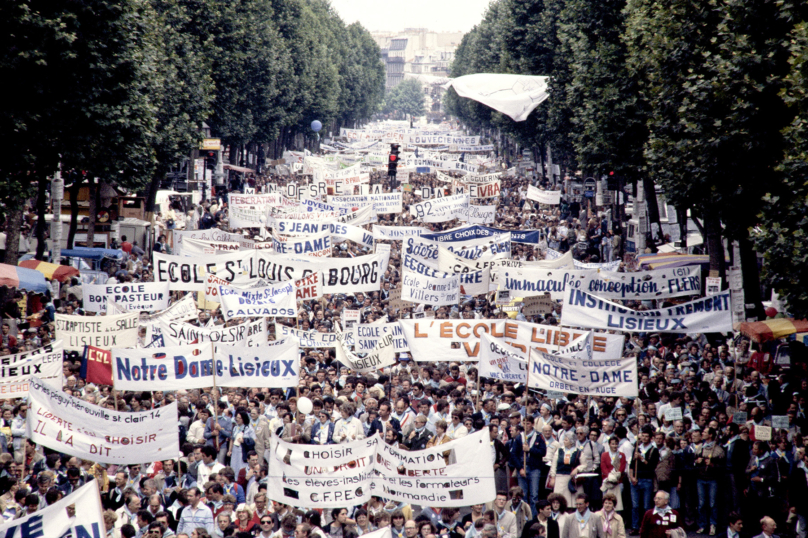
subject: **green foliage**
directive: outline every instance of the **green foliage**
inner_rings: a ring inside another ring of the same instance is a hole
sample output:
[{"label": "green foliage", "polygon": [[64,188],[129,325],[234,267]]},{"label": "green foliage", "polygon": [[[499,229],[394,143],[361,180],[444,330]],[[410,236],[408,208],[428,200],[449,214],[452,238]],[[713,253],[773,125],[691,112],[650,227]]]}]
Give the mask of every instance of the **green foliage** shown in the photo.
[{"label": "green foliage", "polygon": [[777,171],[781,182],[778,191],[771,192],[764,198],[760,216],[760,232],[757,236],[757,246],[764,258],[764,277],[788,304],[790,314],[801,319],[808,317],[808,292],[805,284],[808,280],[808,248],[806,238],[808,231],[808,119],[808,36],[808,25],[804,22],[795,26],[789,41],[791,49],[790,70],[782,96],[794,113],[793,121],[784,131],[786,146],[785,155]]},{"label": "green foliage", "polygon": [[383,110],[384,114],[393,114],[400,117],[408,114],[412,116],[422,116],[426,114],[425,103],[425,98],[422,84],[417,79],[406,79],[399,84],[385,95]]}]

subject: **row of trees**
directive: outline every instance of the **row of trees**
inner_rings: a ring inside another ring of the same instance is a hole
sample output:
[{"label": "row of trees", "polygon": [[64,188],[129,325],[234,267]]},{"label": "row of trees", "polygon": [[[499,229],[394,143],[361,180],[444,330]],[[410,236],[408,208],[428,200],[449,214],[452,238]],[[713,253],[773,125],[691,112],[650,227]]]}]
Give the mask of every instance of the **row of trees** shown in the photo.
[{"label": "row of trees", "polygon": [[[203,122],[238,156],[241,148],[251,147],[262,157],[264,148],[281,149],[299,133],[310,133],[309,125],[315,118],[334,129],[370,118],[381,106],[384,90],[384,71],[377,44],[360,24],[345,25],[326,0],[91,0],[58,2],[13,0],[0,5],[0,75],[7,89],[0,117],[1,174],[0,201],[7,207],[9,241],[18,234],[21,203],[36,193],[43,202],[49,179],[59,166],[70,171],[76,194],[82,181],[97,177],[135,191],[148,191],[151,205],[163,175],[199,144]],[[91,200],[97,195],[95,183],[90,180]],[[9,253],[16,253],[16,245],[8,244]],[[39,221],[44,224],[44,202]]]},{"label": "row of trees", "polygon": [[690,209],[706,238],[713,268],[725,274],[725,254],[721,240],[739,241],[748,303],[759,302],[757,270],[753,241],[766,259],[765,276],[785,297],[794,315],[808,316],[806,284],[808,253],[803,231],[808,223],[805,126],[806,90],[806,3],[797,1],[731,0],[495,0],[481,23],[463,37],[452,70],[453,77],[480,72],[514,73],[551,76],[551,98],[520,124],[475,102],[459,98],[452,89],[447,96],[447,109],[475,129],[496,127],[524,146],[551,147],[554,159],[569,171],[580,170],[591,176],[613,171],[627,180],[661,184],[677,208]]}]

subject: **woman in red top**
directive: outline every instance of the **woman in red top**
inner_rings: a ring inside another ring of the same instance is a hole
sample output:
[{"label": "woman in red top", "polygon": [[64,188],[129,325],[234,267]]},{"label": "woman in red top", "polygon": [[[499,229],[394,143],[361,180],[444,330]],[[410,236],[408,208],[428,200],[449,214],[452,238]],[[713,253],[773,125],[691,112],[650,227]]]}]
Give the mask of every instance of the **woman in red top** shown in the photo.
[{"label": "woman in red top", "polygon": [[624,454],[618,450],[619,442],[617,436],[612,436],[608,442],[609,449],[602,453],[600,465],[603,482],[602,490],[606,493],[612,493],[616,498],[616,504],[615,509],[619,511],[623,509],[622,496],[620,486],[626,467],[626,458]]},{"label": "woman in red top", "polygon": [[236,519],[235,523],[239,532],[251,532],[257,523],[252,510],[245,504],[240,504],[236,510]]}]

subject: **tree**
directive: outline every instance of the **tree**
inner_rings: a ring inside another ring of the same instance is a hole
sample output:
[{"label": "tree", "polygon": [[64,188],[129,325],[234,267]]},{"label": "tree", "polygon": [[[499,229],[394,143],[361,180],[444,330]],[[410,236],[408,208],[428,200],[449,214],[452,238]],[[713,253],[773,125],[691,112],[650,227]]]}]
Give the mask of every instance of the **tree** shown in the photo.
[{"label": "tree", "polygon": [[802,22],[795,27],[789,40],[791,47],[791,69],[786,79],[786,86],[782,94],[786,103],[794,112],[794,117],[790,125],[784,130],[786,149],[784,157],[778,168],[777,182],[772,182],[778,187],[764,197],[760,215],[760,232],[757,236],[757,248],[764,258],[763,276],[785,301],[790,315],[800,319],[808,318],[808,292],[805,285],[808,280],[808,248],[806,244],[806,235],[808,228],[808,119],[808,36],[808,24]]},{"label": "tree", "polygon": [[383,112],[387,114],[394,114],[398,116],[408,115],[415,116],[422,116],[426,114],[424,94],[422,84],[417,79],[406,79],[397,86],[389,91],[385,97]]}]

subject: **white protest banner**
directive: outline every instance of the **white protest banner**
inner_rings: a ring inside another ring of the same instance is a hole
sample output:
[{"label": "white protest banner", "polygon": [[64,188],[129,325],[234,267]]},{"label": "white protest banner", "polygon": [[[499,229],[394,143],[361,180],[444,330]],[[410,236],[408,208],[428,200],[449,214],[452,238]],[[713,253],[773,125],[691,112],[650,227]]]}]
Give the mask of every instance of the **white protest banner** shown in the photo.
[{"label": "white protest banner", "polygon": [[419,451],[406,451],[379,441],[375,460],[376,480],[373,494],[399,502],[418,504],[424,506],[459,507],[489,502],[496,497],[496,491],[493,466],[495,455],[486,428],[462,438]]},{"label": "white protest banner", "polygon": [[415,237],[419,236],[423,233],[427,233],[430,231],[420,227],[392,226],[385,226],[373,225],[372,227],[374,240],[401,240],[410,237]]},{"label": "white protest banner", "polygon": [[473,224],[492,224],[495,222],[497,205],[469,205],[467,208],[458,212],[460,220]]},{"label": "white protest banner", "polygon": [[438,180],[443,182],[450,183],[454,182],[457,178],[455,178],[444,173],[439,170],[436,170],[435,173]]},{"label": "white protest banner", "polygon": [[330,226],[330,232],[333,238],[339,240],[334,242],[341,242],[345,240],[349,240],[367,247],[373,247],[374,243],[374,239],[372,234],[366,230],[358,226],[336,223],[332,223]]},{"label": "white protest banner", "polygon": [[[174,256],[155,252],[153,254],[155,282],[167,282],[171,291],[205,291],[206,273],[212,273],[230,282],[239,268],[244,264],[251,264],[255,253],[263,251],[252,251],[235,252],[213,256],[193,257]],[[225,267],[229,270],[227,275],[221,274]]]},{"label": "white protest banner", "polygon": [[401,267],[430,278],[448,278],[454,275],[458,275],[461,295],[478,295],[488,293],[490,286],[490,277],[489,270],[485,269],[478,271],[474,271],[454,273],[440,271],[436,265],[427,260],[414,255],[404,254]]},{"label": "white protest banner", "polygon": [[36,377],[31,377],[29,384],[29,408],[26,426],[28,438],[33,442],[72,456],[102,463],[112,463],[120,465],[147,463],[180,457],[179,445],[177,403],[142,412],[119,412],[91,404],[52,387]]},{"label": "white protest banner", "polygon": [[428,277],[412,271],[404,270],[402,281],[402,299],[413,302],[436,306],[445,305],[453,305],[459,303],[459,276],[453,275],[443,278]]},{"label": "white protest banner", "polygon": [[[499,180],[495,180],[484,183],[473,183],[468,184],[468,192],[470,197],[475,199],[496,197],[500,196],[501,190],[501,184]],[[463,178],[467,180],[469,178]]]},{"label": "white protest banner", "polygon": [[381,273],[384,274],[389,266],[389,262],[392,248],[390,244],[379,243],[374,245],[374,253],[381,255],[380,270]]},{"label": "white protest banner", "polygon": [[205,296],[205,300],[211,302],[220,303],[218,285],[233,285],[234,287],[245,288],[256,286],[262,282],[261,279],[244,279],[238,277],[243,277],[242,273],[237,273],[237,278],[234,280],[245,280],[249,281],[249,284],[238,283],[240,284],[235,286],[235,282],[230,282],[213,274],[208,273],[206,277]]},{"label": "white protest banner", "polygon": [[[312,330],[308,331],[297,329],[275,322],[275,333],[276,339],[296,338],[300,343],[300,348],[331,348],[337,346],[337,338],[335,333],[324,333]],[[347,344],[352,345],[350,341]]]},{"label": "white protest banner", "polygon": [[228,215],[230,228],[233,229],[249,227],[259,227],[266,226],[267,208],[271,206],[296,206],[298,202],[286,199],[282,194],[255,194],[245,195],[232,192],[228,194]]},{"label": "white protest banner", "polygon": [[335,356],[337,360],[352,370],[358,373],[367,373],[374,372],[386,367],[392,366],[396,363],[395,352],[392,333],[387,335],[378,340],[377,345],[365,357],[360,357],[352,353],[348,348],[346,342],[347,334],[337,330],[336,334],[338,343],[335,347]]},{"label": "white protest banner", "polygon": [[244,239],[237,241],[221,241],[221,242],[188,238],[183,241],[182,255],[187,257],[216,255],[222,253],[233,252],[237,252],[243,249],[242,242]]},{"label": "white protest banner", "polygon": [[366,353],[371,351],[375,348],[378,341],[383,337],[389,334],[393,336],[393,345],[396,352],[408,352],[409,348],[400,325],[397,321],[393,323],[384,323],[361,324],[357,325],[355,332],[356,336],[355,340],[357,353]]},{"label": "white protest banner", "polygon": [[183,247],[185,239],[196,239],[204,241],[225,242],[237,242],[243,239],[243,235],[239,234],[225,232],[217,228],[211,228],[213,229],[188,231],[176,230],[172,230],[174,245],[174,255],[183,255]]},{"label": "white protest banner", "polygon": [[[275,436],[270,440],[269,473],[267,494],[274,501],[299,507],[314,508],[330,508],[363,503],[369,501],[372,493],[376,447],[380,442],[378,434],[368,439],[338,444],[319,444],[303,445],[284,441]],[[334,432],[339,436],[341,432]]]},{"label": "white protest banner", "polygon": [[167,390],[205,388],[213,386],[213,366],[212,343],[192,344],[174,347],[131,349],[113,348],[111,351],[113,366],[115,388],[119,390],[141,391],[146,390]]},{"label": "white protest banner", "polygon": [[169,295],[169,284],[158,282],[146,282],[142,283],[109,284],[95,285],[87,284],[83,285],[83,298],[84,310],[92,312],[101,312],[106,311],[107,300],[112,301],[123,308],[130,311],[154,311],[163,310],[168,307]]},{"label": "white protest banner", "polygon": [[508,254],[504,253],[497,254],[492,257],[486,256],[475,259],[471,259],[464,257],[458,255],[443,244],[438,244],[438,253],[437,266],[439,270],[449,273],[466,273],[475,271],[479,271],[495,267],[498,260],[503,260],[508,259]]},{"label": "white protest banner", "polygon": [[[371,292],[380,290],[383,273],[381,269],[381,254],[376,254],[346,258],[293,258],[263,251],[257,251],[254,258],[246,268],[248,277],[261,277],[269,283],[302,278],[316,271],[323,271],[323,294],[342,293]],[[218,271],[216,276],[223,276]]]},{"label": "white protest banner", "polygon": [[225,321],[237,317],[296,317],[296,311],[295,286],[293,280],[259,288],[242,289],[231,286],[219,285],[219,294]]},{"label": "white protest banner", "polygon": [[698,299],[690,302],[656,310],[636,311],[579,290],[569,290],[566,295],[561,318],[561,324],[578,327],[596,328],[632,332],[668,332],[689,334],[715,332],[728,332],[733,331],[729,291],[714,296]]},{"label": "white protest banner", "polygon": [[259,349],[245,347],[216,345],[215,350],[215,372],[217,385],[224,387],[243,387],[276,388],[297,387],[299,383],[299,368],[300,360],[299,341],[294,337],[267,343]]},{"label": "white protest banner", "polygon": [[[552,268],[575,268],[571,249],[559,257],[551,257],[549,251],[552,249],[548,249],[545,260],[530,262],[529,266],[535,267]],[[528,266],[528,264],[523,264],[523,266]]]},{"label": "white protest banner", "polygon": [[50,344],[30,351],[0,357],[0,398],[8,399],[25,397],[28,392],[28,381],[32,375],[60,386],[62,382],[63,350],[62,342],[58,340]]},{"label": "white protest banner", "polygon": [[[488,332],[492,337],[501,339],[524,354],[532,347],[548,353],[570,345],[574,340],[587,332],[563,327],[541,325],[513,320],[494,319],[456,320],[420,320],[402,319],[400,323],[409,348],[416,361],[473,361],[479,357],[481,335]],[[619,358],[623,352],[624,335],[596,333],[593,338],[593,358],[598,360]]]},{"label": "white protest banner", "polygon": [[56,331],[55,329],[56,339],[62,341],[65,349],[76,351],[83,351],[85,345],[109,349],[113,347],[132,347],[137,344],[138,330],[138,312],[126,314],[90,317],[59,314],[55,314]]},{"label": "white protest banner", "polygon": [[501,340],[492,337],[485,332],[481,337],[479,360],[477,365],[479,377],[490,378],[508,382],[527,383],[527,360],[519,350],[508,345]]},{"label": "white protest banner", "polygon": [[542,190],[529,184],[526,198],[535,201],[541,204],[552,205],[560,205],[560,191],[552,191]]},{"label": "white protest banner", "polygon": [[439,250],[441,246],[456,256],[470,260],[489,260],[499,257],[510,257],[511,249],[511,233],[499,233],[491,236],[475,238],[464,241],[448,242],[437,241],[423,236],[416,238],[407,238],[402,245],[404,253],[419,256],[434,263],[439,260]]},{"label": "white protest banner", "polygon": [[486,174],[469,174],[463,177],[462,180],[464,183],[483,184],[498,181],[502,175],[501,171],[496,173]]},{"label": "white protest banner", "polygon": [[104,517],[97,480],[90,480],[87,484],[83,485],[70,494],[53,503],[35,512],[16,519],[12,519],[0,526],[0,536],[8,538],[101,538],[105,532]]},{"label": "white protest banner", "polygon": [[198,309],[192,295],[185,295],[182,299],[172,304],[162,312],[149,316],[147,321],[151,323],[159,321],[184,321],[198,318]]},{"label": "white protest banner", "polygon": [[563,356],[570,358],[584,360],[593,360],[593,347],[594,331],[588,331],[588,332],[575,338],[569,345],[559,348],[550,352],[550,354]]},{"label": "white protest banner", "polygon": [[273,235],[273,248],[276,253],[280,255],[312,256],[313,257],[329,257],[332,252],[331,234],[328,230],[319,234],[314,235],[285,237],[286,236]]},{"label": "white protest banner", "polygon": [[650,300],[701,294],[701,269],[699,265],[629,273],[604,271],[590,272],[583,280],[582,284],[579,288],[598,297],[615,300]]},{"label": "white protest banner", "polygon": [[512,291],[514,296],[523,297],[541,296],[548,292],[553,300],[563,300],[565,291],[571,289],[581,289],[585,277],[593,271],[581,271],[561,268],[555,269],[547,269],[539,267],[524,267],[503,269],[497,273],[498,281],[500,288]]},{"label": "white protest banner", "polygon": [[[495,457],[485,430],[454,441],[420,451],[407,451],[398,449],[384,443],[377,434],[367,439],[330,445],[303,445],[285,442],[274,436],[271,442],[268,488],[269,497],[280,502],[302,507],[319,509],[364,503],[373,494],[395,501],[431,506],[458,507],[488,502],[495,497],[493,461]],[[333,434],[339,438],[340,431]]]},{"label": "white protest banner", "polygon": [[266,318],[255,319],[242,324],[228,327],[222,326],[216,326],[212,328],[204,328],[180,322],[160,322],[161,336],[161,347],[169,347],[208,342],[216,344],[236,344],[250,347],[263,346],[267,344]]},{"label": "white protest banner", "polygon": [[427,223],[444,222],[452,220],[459,217],[461,211],[469,206],[469,194],[459,194],[425,201],[415,204],[410,205],[410,214],[417,219]]},{"label": "white protest banner", "polygon": [[638,397],[637,360],[632,356],[624,357],[614,360],[583,360],[563,357],[542,352],[531,348],[529,352],[529,370],[528,385],[532,388],[591,396],[615,396]]},{"label": "white protest banner", "polygon": [[440,134],[441,135],[429,135],[415,134],[413,135],[409,135],[408,142],[415,145],[458,145],[475,146],[479,145],[480,137],[478,136],[456,136]]},{"label": "white protest banner", "polygon": [[342,196],[328,196],[328,203],[338,208],[344,208],[351,209],[371,206],[374,212],[378,214],[397,213],[402,213],[402,192],[395,192],[393,193]]}]

